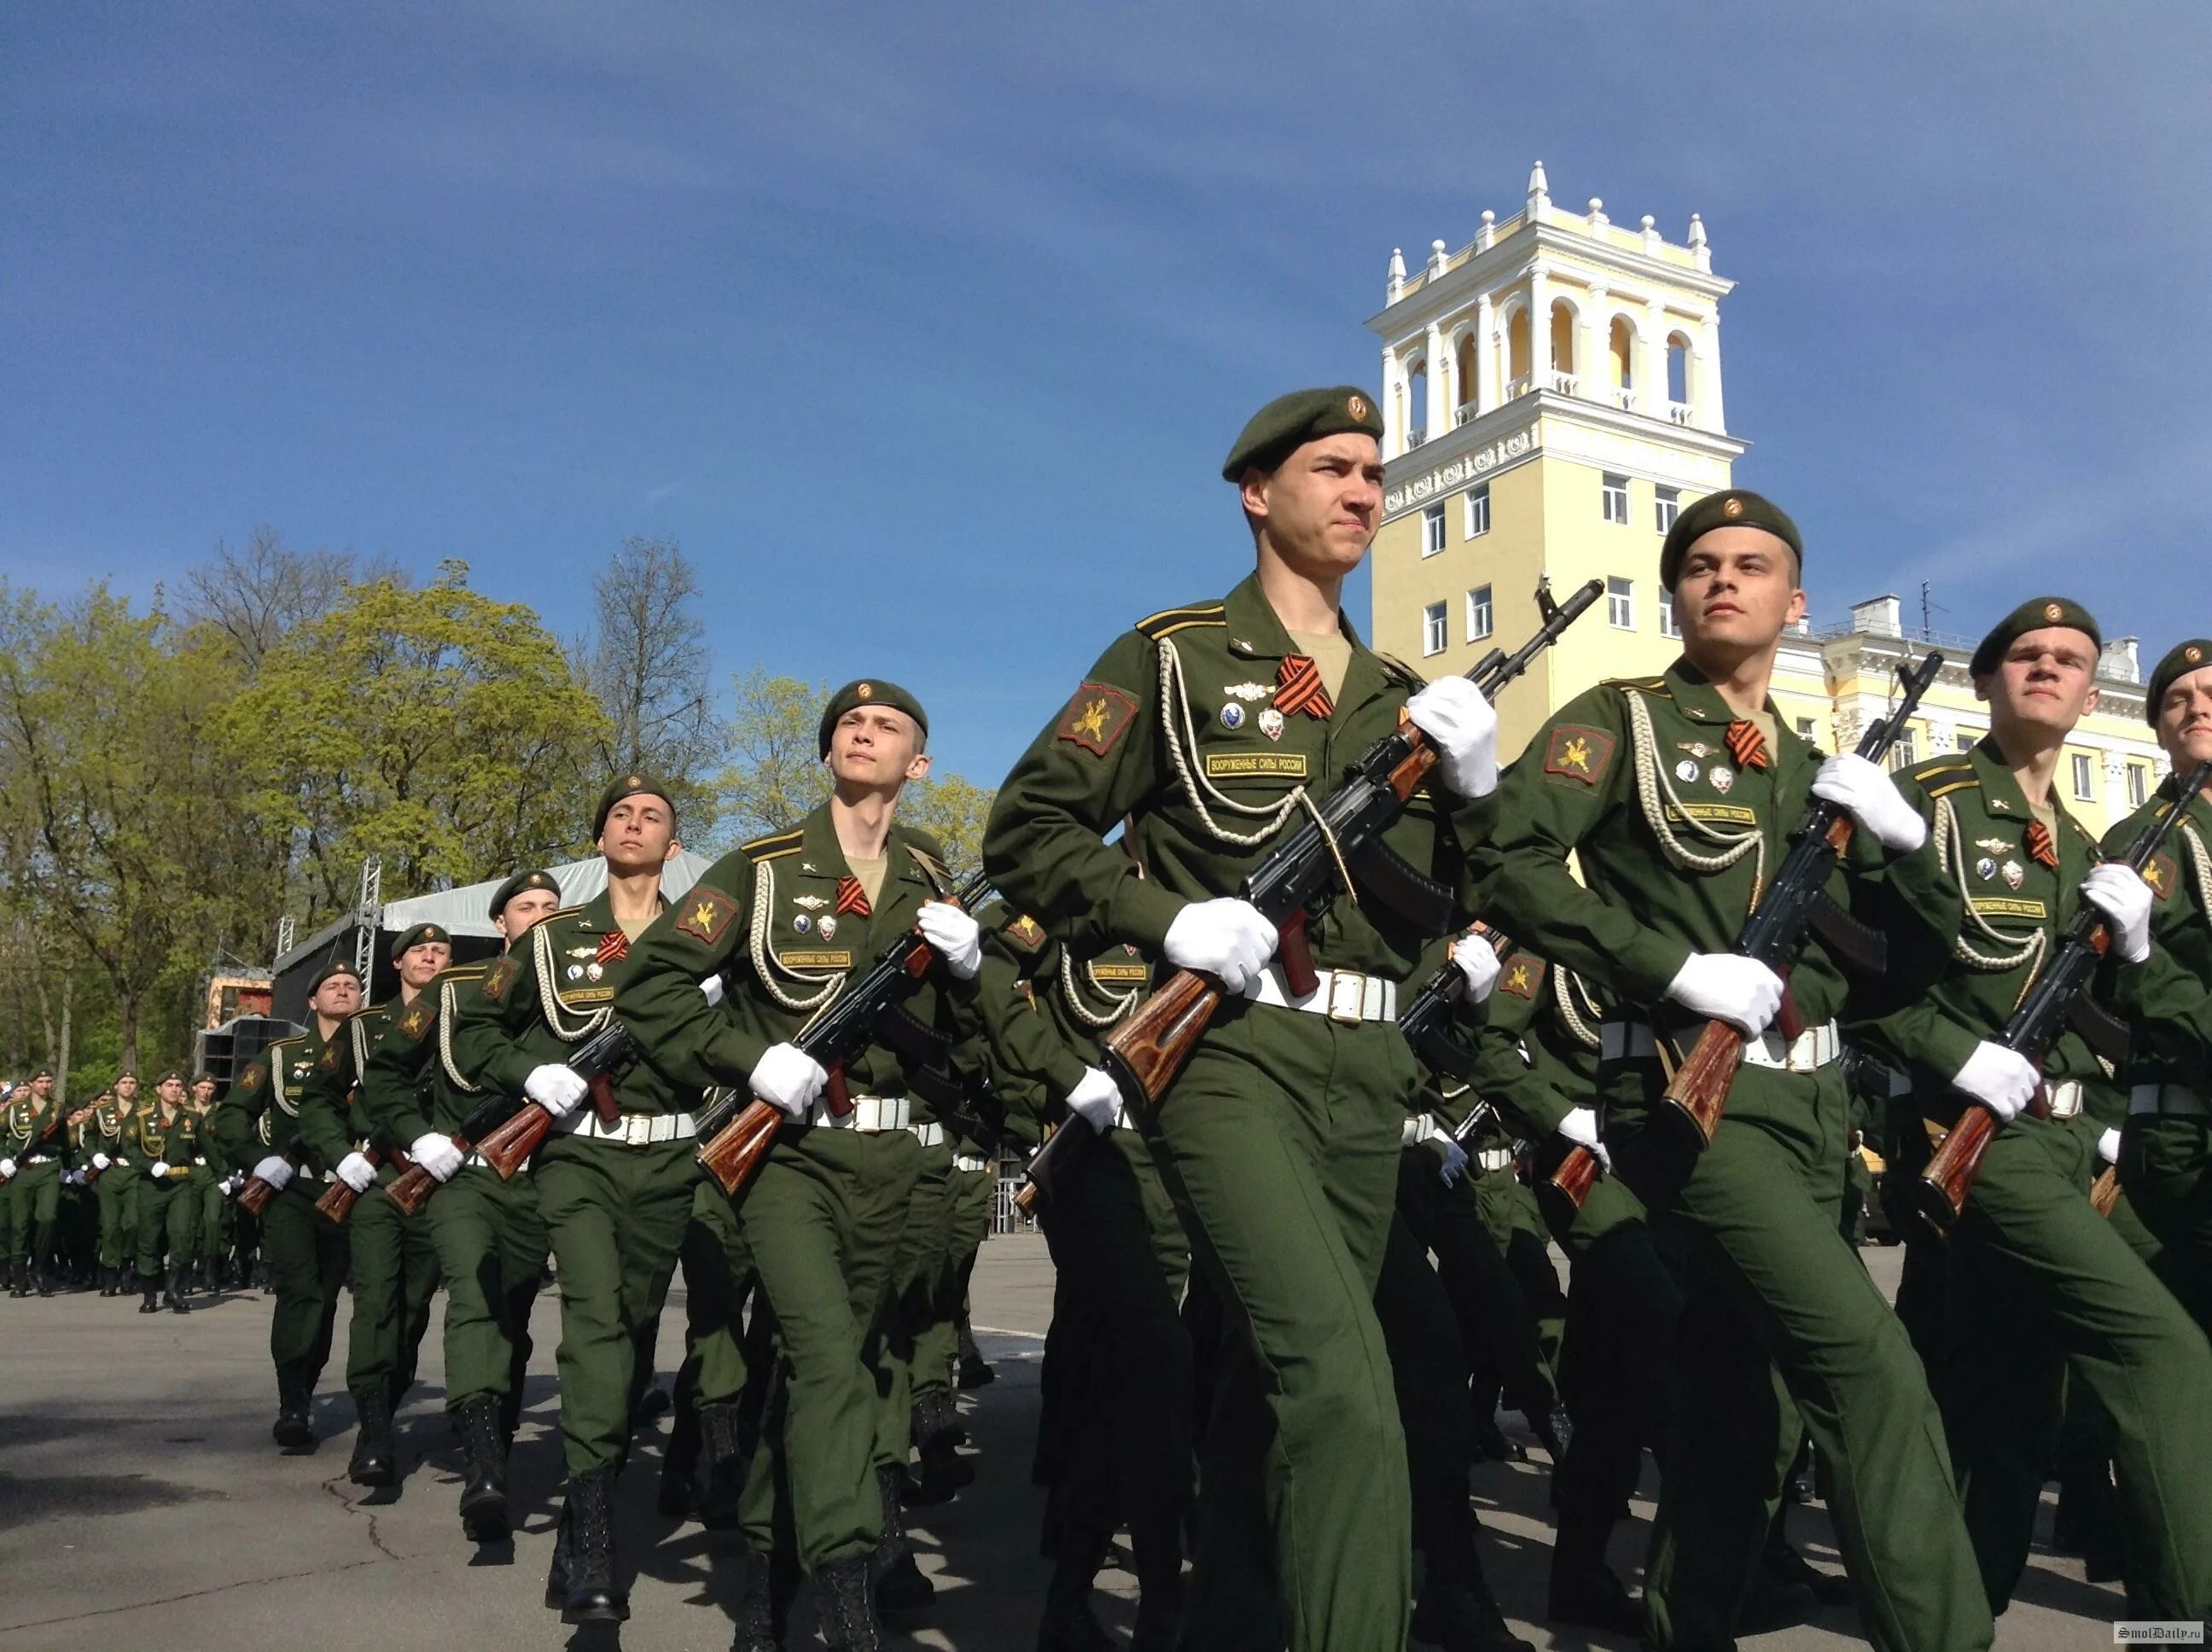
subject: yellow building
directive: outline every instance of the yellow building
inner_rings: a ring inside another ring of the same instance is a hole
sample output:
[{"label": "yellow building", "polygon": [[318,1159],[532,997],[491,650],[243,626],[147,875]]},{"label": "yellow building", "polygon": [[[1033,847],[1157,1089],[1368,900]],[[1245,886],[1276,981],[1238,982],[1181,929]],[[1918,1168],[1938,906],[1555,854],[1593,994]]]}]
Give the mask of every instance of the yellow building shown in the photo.
[{"label": "yellow building", "polygon": [[[1680,506],[1731,483],[1733,462],[1748,446],[1725,427],[1718,307],[1734,283],[1713,273],[1705,229],[1693,214],[1684,244],[1665,241],[1647,215],[1636,230],[1612,223],[1595,198],[1582,214],[1553,206],[1541,162],[1532,170],[1525,210],[1502,222],[1486,210],[1474,241],[1454,254],[1437,239],[1418,274],[1393,252],[1384,309],[1367,324],[1382,338],[1385,513],[1373,548],[1373,643],[1431,675],[1469,670],[1492,646],[1515,647],[1538,623],[1533,592],[1544,576],[1561,597],[1594,577],[1606,582],[1602,602],[1501,700],[1501,756],[1515,756],[1552,710],[1602,678],[1658,673],[1680,651],[1668,600],[1656,578],[1659,544]],[[1930,644],[1905,632],[1898,598],[1882,595],[1853,604],[1849,623],[1823,630],[1808,623],[1785,641],[1773,687],[1778,708],[1826,750],[1847,748],[1891,696],[1896,663]],[[2069,808],[2095,832],[2131,809],[2166,768],[2145,724],[2136,639],[2109,642],[2100,672],[2102,705],[2079,729],[2058,777]],[[1950,661],[1911,730],[1903,761],[1968,746],[1988,726],[1963,667],[1972,643],[1936,638]]]}]

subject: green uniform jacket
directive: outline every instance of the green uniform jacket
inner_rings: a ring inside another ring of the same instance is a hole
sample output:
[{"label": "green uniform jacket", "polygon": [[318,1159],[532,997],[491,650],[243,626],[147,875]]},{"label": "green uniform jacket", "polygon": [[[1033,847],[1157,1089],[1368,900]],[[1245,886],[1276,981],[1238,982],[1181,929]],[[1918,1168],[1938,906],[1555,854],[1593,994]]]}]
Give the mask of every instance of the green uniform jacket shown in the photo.
[{"label": "green uniform jacket", "polygon": [[[1291,800],[1297,787],[1326,798],[1375,741],[1396,729],[1401,708],[1422,681],[1412,670],[1370,651],[1345,622],[1352,654],[1332,714],[1324,720],[1293,711],[1269,738],[1279,665],[1296,649],[1253,576],[1223,599],[1168,610],[1143,621],[1106,649],[1060,715],[1040,733],[1000,788],[985,834],[984,865],[1005,896],[1058,935],[1087,925],[1158,957],[1170,923],[1187,902],[1234,894],[1255,864],[1309,817]],[[1456,921],[1473,918],[1476,896],[1466,855],[1487,811],[1431,785],[1419,789],[1385,835],[1389,846],[1449,896]],[[1372,899],[1340,899],[1308,929],[1316,963],[1407,981],[1438,927],[1417,925]],[[1133,817],[1136,858],[1101,840],[1125,817]]]},{"label": "green uniform jacket", "polygon": [[300,1133],[310,1153],[331,1168],[361,1145],[391,1146],[389,1139],[375,1141],[371,1121],[357,1107],[358,1085],[371,1050],[387,1029],[392,1015],[403,1007],[389,1001],[357,1011],[348,1021],[342,1035],[326,1045],[314,1063],[301,1097],[298,1118]]},{"label": "green uniform jacket", "polygon": [[116,1102],[96,1107],[82,1133],[83,1155],[80,1163],[88,1168],[94,1154],[105,1154],[110,1158],[112,1169],[122,1151],[123,1127],[128,1116]]},{"label": "green uniform jacket", "polygon": [[1071,946],[1048,934],[1033,918],[1002,914],[987,934],[982,989],[978,996],[995,1080],[1008,1098],[1007,1119],[1013,1133],[1034,1144],[1089,1066],[1104,1067],[1103,1041],[1112,1029],[1144,997],[1152,972],[1136,947],[1109,943],[1085,962],[1077,962],[1083,945]]},{"label": "green uniform jacket", "polygon": [[1497,1107],[1525,1138],[1534,1142],[1548,1139],[1571,1109],[1596,1095],[1598,1010],[1578,980],[1525,949],[1515,948],[1502,962],[1498,981],[1486,1007],[1488,1014],[1476,1037],[1472,1077],[1477,1094]]},{"label": "green uniform jacket", "polygon": [[[885,879],[870,914],[836,912],[840,879],[851,875],[824,802],[791,830],[757,840],[724,857],[636,943],[615,1007],[665,1084],[694,1090],[720,1084],[744,1091],[750,1072],[769,1047],[791,1041],[850,975],[864,970],[894,938],[914,928],[920,907],[952,883],[934,840],[894,823],[887,839]],[[908,1068],[941,1066],[959,1042],[975,1034],[976,981],[960,982],[934,963],[893,1017],[907,1048],[872,1042],[845,1059],[845,1080],[853,1095],[910,1096],[910,1117],[917,1123],[935,1119],[926,1097],[910,1093]],[[718,973],[728,982],[722,1004],[710,1005],[699,987],[702,978]]]},{"label": "green uniform jacket", "polygon": [[449,1051],[459,998],[480,984],[490,964],[481,960],[445,969],[425,987],[414,1004],[392,1018],[389,1029],[370,1049],[361,1086],[360,1105],[372,1128],[403,1147],[431,1129],[452,1134],[483,1096],[454,1067]]},{"label": "green uniform jacket", "polygon": [[[2123,1090],[2138,1084],[2177,1084],[2205,1094],[2207,1066],[2212,1064],[2212,802],[2201,793],[2192,800],[2183,821],[2143,874],[2154,893],[2152,957],[2142,964],[2112,971],[2112,1005],[2135,1025],[2130,1060],[2120,1077]],[[2109,830],[2102,843],[2107,856],[2124,856],[2146,825],[2170,812],[2177,783],[2170,775],[2142,809]]]},{"label": "green uniform jacket", "polygon": [[[613,1012],[619,988],[636,975],[644,942],[682,914],[665,908],[647,935],[631,944],[612,914],[611,895],[605,890],[582,906],[561,909],[541,920],[512,950],[489,967],[477,982],[454,993],[449,1051],[460,1078],[487,1092],[520,1097],[530,1073],[538,1066],[563,1063],[574,1045],[600,1029]],[[698,1085],[671,1083],[655,1066],[634,1054],[611,1080],[618,1107],[625,1114],[667,1114],[690,1110],[698,1103]],[[631,1022],[637,1047],[649,1047],[649,1036]]]},{"label": "green uniform jacket", "polygon": [[[210,1127],[230,1163],[248,1169],[269,1155],[311,1157],[301,1138],[299,1121],[301,1102],[325,1055],[327,1047],[317,1030],[276,1041],[256,1056],[214,1107]],[[316,1175],[330,1168],[333,1161],[313,1164]]]},{"label": "green uniform jacket", "polygon": [[34,1149],[62,1160],[68,1156],[64,1130],[57,1128],[50,1138],[46,1133],[58,1112],[58,1101],[52,1097],[43,1105],[30,1097],[26,1088],[5,1104],[4,1111],[0,1111],[0,1156],[16,1159],[19,1175],[23,1157]]},{"label": "green uniform jacket", "polygon": [[169,1165],[172,1174],[162,1180],[167,1185],[181,1186],[191,1178],[194,1157],[204,1157],[204,1122],[187,1108],[179,1108],[172,1119],[165,1123],[161,1119],[161,1106],[157,1101],[138,1111],[125,1128],[125,1143],[146,1167],[159,1160]]}]

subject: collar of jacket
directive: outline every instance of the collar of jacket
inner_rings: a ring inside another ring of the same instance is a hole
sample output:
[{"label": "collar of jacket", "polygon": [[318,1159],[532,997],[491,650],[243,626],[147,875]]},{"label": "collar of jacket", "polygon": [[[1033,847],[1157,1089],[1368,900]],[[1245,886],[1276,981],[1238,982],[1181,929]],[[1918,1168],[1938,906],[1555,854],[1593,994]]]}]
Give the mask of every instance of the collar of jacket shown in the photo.
[{"label": "collar of jacket", "polygon": [[[1224,601],[1227,651],[1236,658],[1277,663],[1300,651],[1267,598],[1256,571],[1237,585]],[[1337,701],[1339,712],[1376,696],[1390,686],[1390,679],[1378,657],[1364,644],[1348,615],[1340,610],[1339,629],[1352,647],[1352,656]],[[1207,684],[1193,684],[1202,698]]]},{"label": "collar of jacket", "polygon": [[[802,823],[799,854],[778,861],[777,876],[834,888],[839,878],[853,872],[836,835],[827,799],[810,812]],[[915,856],[907,852],[911,836],[897,822],[896,813],[885,840],[886,895],[895,881],[921,885],[924,900],[935,895]]]}]

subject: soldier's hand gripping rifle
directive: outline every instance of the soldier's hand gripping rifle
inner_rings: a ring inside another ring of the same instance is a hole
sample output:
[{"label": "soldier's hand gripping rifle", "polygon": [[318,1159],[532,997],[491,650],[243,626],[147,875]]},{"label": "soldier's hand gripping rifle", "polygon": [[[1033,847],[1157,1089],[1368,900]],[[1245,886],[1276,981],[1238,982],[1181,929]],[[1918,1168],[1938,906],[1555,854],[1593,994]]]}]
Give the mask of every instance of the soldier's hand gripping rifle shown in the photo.
[{"label": "soldier's hand gripping rifle", "polygon": [[[1433,767],[1437,754],[1417,727],[1406,721],[1363,754],[1349,779],[1320,805],[1320,821],[1310,820],[1249,873],[1239,893],[1279,930],[1278,957],[1289,992],[1303,998],[1319,985],[1307,938],[1307,923],[1346,891],[1339,859],[1378,890],[1401,891],[1415,906],[1434,906],[1435,896],[1382,844],[1382,835]],[[1153,992],[1104,1042],[1106,1064],[1130,1102],[1157,1102],[1185,1064],[1226,994],[1221,982],[1209,975],[1183,969]],[[1593,579],[1559,604],[1540,584],[1535,596],[1544,623],[1531,639],[1510,657],[1494,648],[1466,675],[1492,701],[1604,592],[1602,581]]]},{"label": "soldier's hand gripping rifle", "polygon": [[[334,1223],[343,1224],[349,1218],[351,1211],[361,1195],[342,1179],[332,1182],[316,1201],[316,1209]],[[384,1155],[373,1146],[366,1146],[362,1151],[363,1157],[374,1169],[387,1160],[403,1169],[412,1168],[411,1163],[404,1154],[396,1150]]]},{"label": "soldier's hand gripping rifle", "polygon": [[[482,1102],[465,1117],[452,1138],[455,1149],[465,1156],[474,1151],[526,1106],[533,1105],[522,1097],[491,1096]],[[410,1166],[386,1188],[386,1197],[405,1214],[415,1215],[441,1183],[419,1163]]]},{"label": "soldier's hand gripping rifle", "polygon": [[[1844,957],[1875,973],[1881,969],[1881,939],[1844,912],[1825,891],[1831,875],[1845,853],[1856,827],[1843,806],[1817,796],[1811,799],[1791,838],[1791,847],[1773,881],[1741,929],[1734,951],[1768,966],[1786,985],[1776,1026],[1785,1038],[1795,1040],[1805,1025],[1786,984],[1790,969],[1812,934],[1818,932]],[[1668,1116],[1688,1128],[1690,1142],[1701,1152],[1717,1134],[1747,1038],[1728,1022],[1711,1020],[1664,1090]],[[1915,665],[1899,665],[1901,695],[1888,713],[1869,726],[1856,749],[1858,756],[1880,764],[1894,746],[1943,663],[1942,653],[1931,651]]]},{"label": "soldier's hand gripping rifle", "polygon": [[[612,1092],[611,1074],[631,1054],[631,1036],[623,1023],[611,1019],[596,1032],[572,1047],[562,1064],[587,1082],[590,1103],[602,1124],[612,1126],[621,1116]],[[509,1180],[552,1131],[555,1119],[541,1104],[522,1099],[510,1116],[480,1139],[471,1138],[470,1145],[503,1180]]]},{"label": "soldier's hand gripping rifle", "polygon": [[[2103,913],[2094,903],[2083,899],[2056,954],[2021,1000],[1997,1042],[2039,1066],[2068,1024],[2077,1024],[2078,1007],[2111,941]],[[1915,1194],[1918,1213],[1939,1231],[1947,1231],[1962,1211],[1988,1145],[1997,1128],[1996,1116],[1982,1104],[1969,1102],[1923,1171]],[[2181,779],[2172,808],[2145,825],[2121,863],[2139,874],[2158,853],[2185,817],[2192,799],[2212,781],[2212,760],[2207,760]],[[2050,1116],[2048,1094],[2040,1091],[2027,1109],[2036,1117]]]},{"label": "soldier's hand gripping rifle", "polygon": [[[843,1118],[854,1107],[844,1073],[844,1060],[876,1037],[880,1017],[914,990],[939,955],[916,928],[895,938],[864,973],[805,1025],[792,1042],[827,1071],[823,1094],[831,1114]],[[698,1160],[732,1198],[744,1188],[764,1159],[787,1114],[779,1107],[742,1092],[716,1104],[700,1118]],[[978,872],[943,900],[970,911],[989,889],[988,878]]]},{"label": "soldier's hand gripping rifle", "polygon": [[[242,1209],[258,1216],[261,1215],[279,1190],[276,1186],[256,1175],[250,1175],[235,1197],[235,1202]],[[281,1156],[291,1168],[295,1177],[305,1168],[301,1151],[297,1146]]]}]

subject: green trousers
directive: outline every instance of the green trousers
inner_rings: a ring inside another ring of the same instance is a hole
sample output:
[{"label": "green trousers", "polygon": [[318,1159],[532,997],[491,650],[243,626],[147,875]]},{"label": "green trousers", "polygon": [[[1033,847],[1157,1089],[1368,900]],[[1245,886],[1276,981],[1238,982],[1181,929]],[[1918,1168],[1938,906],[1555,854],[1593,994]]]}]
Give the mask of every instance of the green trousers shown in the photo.
[{"label": "green trousers", "polygon": [[744,1308],[756,1284],[751,1257],[730,1200],[710,1177],[700,1180],[680,1252],[686,1297],[687,1367],[690,1370],[693,1402],[701,1406],[737,1403],[745,1388],[750,1370],[745,1350]]},{"label": "green trousers", "polygon": [[59,1213],[62,1166],[58,1158],[47,1157],[35,1163],[19,1161],[17,1174],[7,1185],[13,1201],[8,1217],[8,1254],[14,1259],[27,1258],[42,1266],[50,1260],[55,1226]]},{"label": "green trousers", "polygon": [[113,1163],[93,1186],[100,1219],[99,1260],[106,1266],[120,1270],[136,1256],[135,1191],[143,1172],[137,1165]]},{"label": "green trousers", "polygon": [[262,1215],[263,1245],[276,1297],[269,1333],[272,1364],[279,1370],[295,1361],[301,1365],[311,1393],[331,1351],[336,1313],[349,1257],[348,1235],[315,1209],[315,1201],[325,1185],[302,1171],[270,1199]]},{"label": "green trousers", "polygon": [[738,1206],[739,1222],[778,1327],[783,1381],[770,1406],[749,1472],[740,1519],[747,1546],[759,1552],[793,1544],[805,1570],[873,1550],[884,1518],[875,1474],[879,1430],[893,1380],[885,1341],[892,1273],[925,1151],[907,1131],[869,1133],[812,1127],[786,1129]]},{"label": "green trousers", "polygon": [[189,1176],[174,1169],[166,1177],[144,1176],[137,1188],[137,1270],[143,1278],[159,1278],[166,1258],[169,1266],[182,1266],[195,1261],[198,1254],[200,1190]]},{"label": "green trousers", "polygon": [[[1735,1614],[1752,1582],[1780,1492],[1778,1460],[1796,1449],[1798,1421],[1788,1417],[1775,1372],[1834,1473],[1832,1518],[1869,1640],[1890,1652],[1974,1652],[1994,1635],[1947,1454],[1940,1417],[1905,1331],[1838,1229],[1850,1102],[1839,1068],[1808,1075],[1744,1068],[1716,1139],[1702,1154],[1691,1151],[1681,1131],[1639,1106],[1616,1107],[1607,1128],[1616,1165],[1683,1254],[1683,1306],[1676,1336],[1676,1394],[1645,1588],[1647,1638],[1662,1649],[1732,1646]],[[1656,1063],[1618,1064],[1609,1076],[1655,1098],[1661,1082]]]},{"label": "green trousers", "polygon": [[956,1162],[948,1173],[942,1254],[932,1292],[927,1324],[916,1339],[915,1370],[933,1374],[942,1371],[946,1378],[939,1388],[951,1388],[959,1357],[959,1327],[974,1263],[989,1225],[991,1202],[996,1187],[992,1169],[962,1169],[956,1158],[965,1147],[955,1146]]},{"label": "green trousers", "polygon": [[1944,1413],[1983,1579],[1993,1609],[2002,1609],[2026,1561],[2061,1408],[2062,1383],[2069,1374],[2092,1389],[2113,1420],[2113,1466],[2124,1528],[2130,1600],[2145,1617],[2191,1619],[2212,1614],[2212,1344],[2117,1230],[2088,1203],[2097,1127],[2091,1121],[2021,1118],[1994,1138],[1950,1242]]},{"label": "green trousers", "polygon": [[650,1376],[651,1349],[640,1359],[641,1340],[658,1320],[690,1217],[696,1180],[696,1141],[680,1140],[635,1147],[610,1140],[556,1136],[540,1149],[531,1174],[537,1184],[539,1208],[556,1260],[562,1303],[562,1338],[556,1354],[566,1466],[572,1476],[626,1460],[632,1408],[642,1374]]},{"label": "green trousers", "polygon": [[1514,1165],[1484,1173],[1471,1165],[1477,1204],[1485,1225],[1514,1275],[1534,1323],[1547,1367],[1556,1376],[1565,1333],[1567,1303],[1548,1249],[1549,1236],[1540,1209],[1531,1189],[1522,1182]]},{"label": "green trousers", "polygon": [[1271,1590],[1291,1652],[1403,1652],[1410,1620],[1411,1531],[1404,1449],[1389,1352],[1372,1304],[1391,1222],[1406,1104],[1419,1085],[1415,1062],[1401,1033],[1385,1023],[1345,1024],[1285,1009],[1234,1001],[1221,1011],[1145,1130],[1193,1243],[1194,1265],[1220,1303],[1227,1330],[1203,1436],[1195,1566],[1186,1605],[1183,1643],[1226,1652],[1279,1643],[1249,1603],[1254,1587]]},{"label": "green trousers", "polygon": [[[1374,1303],[1391,1358],[1395,1394],[1405,1434],[1413,1539],[1438,1570],[1454,1564],[1467,1538],[1468,1479],[1476,1456],[1474,1416],[1467,1399],[1470,1376],[1468,1351],[1452,1305],[1425,1248],[1401,1218],[1392,1223]],[[1419,1169],[1434,1176],[1441,1165],[1436,1153],[1418,1146],[1406,1151],[1407,1158],[1427,1161]]]},{"label": "green trousers", "polygon": [[0,1254],[11,1262],[19,1259],[21,1254],[16,1248],[15,1233],[19,1176],[0,1183]]},{"label": "green trousers", "polygon": [[929,1336],[946,1283],[951,1250],[953,1146],[948,1140],[920,1149],[919,1166],[909,1195],[906,1217],[895,1248],[885,1343],[889,1383],[881,1399],[875,1456],[876,1467],[904,1467],[910,1445],[912,1402],[923,1396],[951,1388],[957,1355],[957,1335],[948,1342]]},{"label": "green trousers", "polygon": [[2161,1247],[2160,1275],[2200,1327],[2212,1335],[2212,1121],[2203,1117],[2141,1115],[2130,1117],[2124,1127],[2119,1171],[2130,1204]]},{"label": "green trousers", "polygon": [[211,1170],[203,1170],[201,1174],[201,1206],[200,1225],[203,1255],[219,1260],[229,1255],[236,1233],[237,1206],[221,1192],[222,1175]]},{"label": "green trousers", "polygon": [[1443,1163],[1436,1151],[1425,1145],[1402,1154],[1397,1191],[1397,1212],[1417,1242],[1435,1255],[1437,1276],[1457,1317],[1469,1360],[1483,1381],[1483,1393],[1492,1398],[1502,1388],[1505,1405],[1533,1417],[1547,1413],[1558,1399],[1553,1371],[1540,1339],[1539,1318],[1485,1217],[1476,1175],[1469,1171],[1447,1189],[1437,1173]]},{"label": "green trousers", "polygon": [[533,1178],[526,1171],[506,1181],[486,1166],[465,1166],[425,1204],[417,1219],[428,1225],[447,1293],[443,1332],[446,1407],[450,1412],[486,1396],[505,1402],[520,1394],[532,1351],[530,1321],[550,1248]]},{"label": "green trousers", "polygon": [[438,1253],[426,1215],[406,1216],[382,1191],[397,1175],[388,1165],[379,1172],[379,1184],[357,1200],[343,1227],[349,1245],[353,1306],[349,1327],[346,1387],[353,1394],[382,1389],[396,1412],[415,1377],[420,1345],[428,1329],[440,1271]]}]

